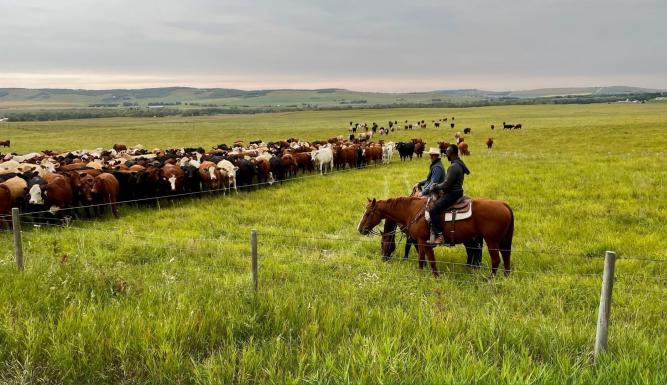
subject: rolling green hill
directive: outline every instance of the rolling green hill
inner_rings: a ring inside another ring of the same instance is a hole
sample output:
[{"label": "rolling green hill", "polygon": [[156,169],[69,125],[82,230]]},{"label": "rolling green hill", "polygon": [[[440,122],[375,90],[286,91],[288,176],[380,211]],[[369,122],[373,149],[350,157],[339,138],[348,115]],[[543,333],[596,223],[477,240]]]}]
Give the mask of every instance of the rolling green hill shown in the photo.
[{"label": "rolling green hill", "polygon": [[0,110],[23,109],[118,107],[179,106],[178,108],[223,107],[256,108],[325,108],[345,106],[359,106],[458,103],[475,102],[500,98],[534,98],[571,95],[610,95],[653,92],[660,91],[631,87],[609,87],[554,88],[518,91],[488,91],[473,89],[451,90],[443,90],[427,92],[395,93],[361,92],[342,89],[323,89],[309,90],[287,89],[247,91],[238,89],[173,87],[159,88],[134,89],[86,90],[76,89],[40,89],[0,88]]}]

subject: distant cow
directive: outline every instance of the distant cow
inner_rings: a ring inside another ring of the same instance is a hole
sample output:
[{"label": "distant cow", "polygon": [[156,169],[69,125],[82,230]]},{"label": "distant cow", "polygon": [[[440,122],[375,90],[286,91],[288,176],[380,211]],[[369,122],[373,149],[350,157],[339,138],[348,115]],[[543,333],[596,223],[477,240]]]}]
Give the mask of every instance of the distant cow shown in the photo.
[{"label": "distant cow", "polygon": [[452,129],[455,128],[455,123],[451,123],[450,126]]},{"label": "distant cow", "polygon": [[491,129],[494,130],[495,128],[494,124],[491,124]]},{"label": "distant cow", "polygon": [[458,146],[459,148],[459,152],[460,152],[462,156],[469,156],[470,154],[468,147],[468,144],[464,142],[460,142]]},{"label": "distant cow", "polygon": [[435,122],[434,125],[435,128],[439,128],[440,126],[440,122]]},{"label": "distant cow", "polygon": [[6,147],[10,147],[10,140],[3,140],[5,141],[0,141],[0,146]]},{"label": "distant cow", "polygon": [[514,125],[506,123],[507,122],[503,122],[503,129],[510,129],[514,128]]},{"label": "distant cow", "polygon": [[446,154],[446,150],[449,145],[449,143],[444,141],[440,142],[438,142],[439,148],[441,155],[445,155]]},{"label": "distant cow", "polygon": [[466,134],[470,134],[471,132],[471,128],[464,128],[464,129],[463,133]]},{"label": "distant cow", "polygon": [[516,124],[514,127],[514,129],[520,129],[522,128],[522,124]]},{"label": "distant cow", "polygon": [[420,139],[413,139],[414,147],[414,151],[415,155],[419,158],[422,158],[423,153],[425,149],[425,142],[424,142]]},{"label": "distant cow", "polygon": [[492,148],[494,142],[493,138],[488,138],[488,140],[486,142],[487,148],[490,149]]},{"label": "distant cow", "polygon": [[116,152],[127,151],[127,146],[123,144],[115,144],[114,143],[113,148]]}]

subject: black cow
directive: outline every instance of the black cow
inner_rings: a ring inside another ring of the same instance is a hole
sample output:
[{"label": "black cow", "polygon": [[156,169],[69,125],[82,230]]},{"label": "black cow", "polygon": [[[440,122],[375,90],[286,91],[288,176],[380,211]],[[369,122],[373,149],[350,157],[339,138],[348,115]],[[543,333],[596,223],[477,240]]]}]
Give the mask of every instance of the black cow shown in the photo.
[{"label": "black cow", "polygon": [[202,189],[201,184],[201,176],[198,168],[192,165],[189,165],[181,167],[184,173],[185,178],[183,188],[186,193],[194,193],[201,192]]},{"label": "black cow", "polygon": [[234,164],[239,168],[236,172],[236,180],[238,188],[242,187],[252,185],[254,179],[257,174],[257,167],[248,160],[244,159],[237,159]]},{"label": "black cow", "polygon": [[412,142],[400,142],[396,145],[396,149],[398,150],[400,157],[401,160],[406,160],[408,157],[411,161],[412,160],[415,148],[415,144]]},{"label": "black cow", "polygon": [[272,156],[269,161],[270,170],[273,176],[276,181],[283,181],[286,176],[285,169],[281,158],[276,156]]}]

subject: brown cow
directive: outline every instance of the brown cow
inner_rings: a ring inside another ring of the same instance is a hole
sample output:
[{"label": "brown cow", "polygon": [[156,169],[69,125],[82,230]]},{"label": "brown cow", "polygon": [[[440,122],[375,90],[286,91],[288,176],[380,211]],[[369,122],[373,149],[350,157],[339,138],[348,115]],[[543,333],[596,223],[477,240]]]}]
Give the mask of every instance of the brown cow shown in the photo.
[{"label": "brown cow", "polygon": [[294,154],[294,157],[298,167],[302,172],[302,174],[306,172],[306,170],[310,172],[314,171],[314,167],[310,153],[300,152],[298,152]]},{"label": "brown cow", "polygon": [[446,154],[446,150],[449,145],[449,142],[443,141],[442,142],[438,142],[439,148],[441,155],[441,156]]},{"label": "brown cow", "polygon": [[10,147],[10,140],[3,140],[5,141],[0,141],[0,146],[6,147]]},{"label": "brown cow", "polygon": [[8,229],[9,227],[9,216],[11,211],[12,205],[12,198],[10,189],[6,186],[0,183],[0,229],[4,228],[5,224]]},{"label": "brown cow", "polygon": [[114,143],[113,148],[116,152],[127,151],[127,146],[123,144],[115,144]]},{"label": "brown cow", "polygon": [[0,184],[5,186],[9,189],[11,196],[11,205],[16,206],[25,196],[28,191],[28,185],[25,179],[16,176],[11,178]]},{"label": "brown cow", "polygon": [[58,217],[62,217],[64,208],[71,207],[73,200],[73,194],[71,184],[69,177],[60,174],[48,173],[43,178],[47,183],[47,188],[45,196],[46,198],[46,204],[51,208],[52,212],[57,208],[59,209],[57,212]]},{"label": "brown cow", "polygon": [[414,148],[414,152],[418,158],[422,158],[423,153],[425,149],[426,142],[425,142],[421,139],[412,139],[412,141],[415,145]]},{"label": "brown cow", "polygon": [[204,191],[208,191],[213,192],[216,190],[220,189],[222,180],[222,175],[220,171],[216,166],[216,164],[210,161],[205,161],[200,164],[199,168],[199,172],[203,188]]},{"label": "brown cow", "polygon": [[256,164],[258,172],[258,183],[266,183],[273,184],[274,180],[273,176],[271,172],[270,165],[268,160],[263,158],[259,158],[256,160]]},{"label": "brown cow", "polygon": [[468,149],[468,144],[462,141],[462,142],[459,143],[458,148],[459,146],[459,151],[462,156],[469,156],[470,154],[469,150]]},{"label": "brown cow", "polygon": [[365,160],[367,165],[370,165],[372,161],[376,165],[381,162],[382,158],[382,146],[371,145],[367,147],[366,146],[364,153]]},{"label": "brown cow", "polygon": [[106,204],[110,204],[112,212],[115,218],[118,218],[118,213],[116,204],[118,195],[120,191],[118,180],[110,173],[103,173],[94,178],[94,183],[91,192],[96,195],[100,196],[103,203]]},{"label": "brown cow", "polygon": [[487,148],[490,149],[492,148],[494,142],[493,138],[489,138],[486,142]]},{"label": "brown cow", "polygon": [[185,175],[181,167],[177,165],[171,164],[165,164],[162,168],[162,180],[168,184],[168,190],[172,193],[178,193],[183,192],[183,188],[185,179]]},{"label": "brown cow", "polygon": [[295,176],[298,170],[298,166],[294,157],[292,154],[284,154],[281,159],[286,173],[289,176]]},{"label": "brown cow", "polygon": [[353,145],[342,149],[341,154],[342,159],[341,160],[343,170],[348,164],[350,168],[356,167],[357,163],[357,147]]}]

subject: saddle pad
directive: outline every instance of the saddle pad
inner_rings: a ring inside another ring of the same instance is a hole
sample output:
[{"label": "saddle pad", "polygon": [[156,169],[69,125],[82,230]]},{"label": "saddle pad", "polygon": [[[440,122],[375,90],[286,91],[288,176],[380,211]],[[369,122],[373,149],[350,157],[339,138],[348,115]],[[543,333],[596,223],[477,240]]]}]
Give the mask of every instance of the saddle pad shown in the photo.
[{"label": "saddle pad", "polygon": [[[472,215],[472,204],[470,204],[467,211],[463,212],[457,212],[456,217],[456,221],[463,220],[470,218]],[[450,212],[447,212],[443,213],[442,218],[444,222],[451,222],[452,220],[452,213]],[[425,214],[425,219],[430,222],[430,215],[427,209],[424,214]]]}]

